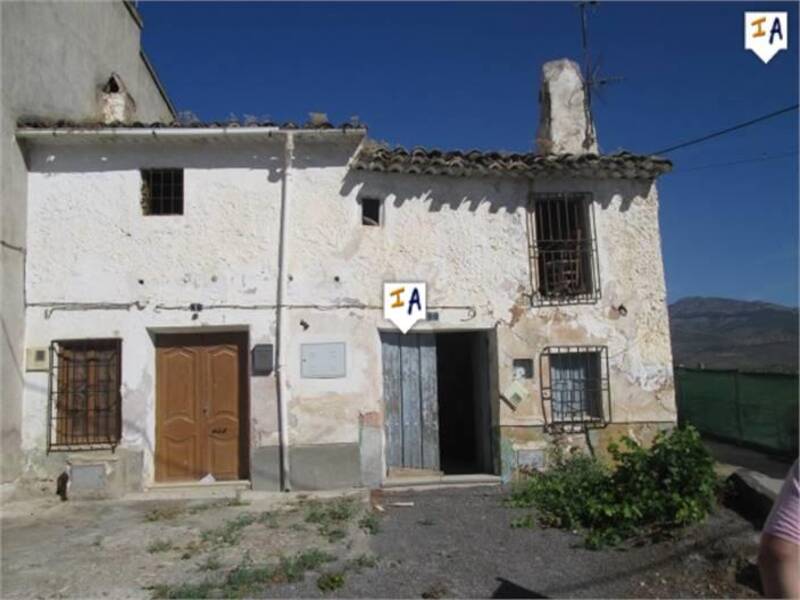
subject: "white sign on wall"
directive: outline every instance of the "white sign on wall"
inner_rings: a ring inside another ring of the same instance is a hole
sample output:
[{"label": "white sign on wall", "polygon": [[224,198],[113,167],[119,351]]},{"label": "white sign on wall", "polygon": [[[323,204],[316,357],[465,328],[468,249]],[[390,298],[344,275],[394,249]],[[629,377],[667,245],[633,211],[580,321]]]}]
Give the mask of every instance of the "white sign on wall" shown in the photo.
[{"label": "white sign on wall", "polygon": [[406,334],[417,321],[426,319],[426,284],[419,282],[391,282],[384,284],[384,298],[383,302],[384,318],[395,324],[402,333]]}]

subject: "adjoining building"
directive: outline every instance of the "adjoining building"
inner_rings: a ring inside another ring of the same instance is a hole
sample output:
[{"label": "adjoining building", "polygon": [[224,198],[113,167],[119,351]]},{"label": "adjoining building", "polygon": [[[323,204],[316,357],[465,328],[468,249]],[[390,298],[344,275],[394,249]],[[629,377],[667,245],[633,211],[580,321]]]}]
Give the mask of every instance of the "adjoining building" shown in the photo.
[{"label": "adjoining building", "polygon": [[[139,45],[143,21],[132,2],[66,2],[46,1],[4,1],[0,3],[0,150],[2,173],[0,177],[0,336],[0,405],[2,428],[0,432],[0,492],[13,491],[14,483],[26,468],[22,450],[23,402],[25,379],[25,343],[26,299],[24,294],[26,271],[28,174],[23,153],[14,136],[18,119],[31,115],[56,121],[63,120],[99,121],[105,118],[137,118],[149,121],[175,119],[175,112],[152,66]],[[122,103],[124,97],[135,98],[135,103]]]},{"label": "adjoining building", "polygon": [[[67,467],[76,488],[111,495],[159,484],[240,480],[258,490],[313,489],[389,485],[403,476],[508,478],[517,469],[541,466],[556,441],[600,449],[623,432],[644,441],[675,423],[676,413],[658,213],[657,177],[672,168],[667,159],[623,153],[600,155],[576,64],[562,59],[544,65],[537,154],[387,148],[371,142],[358,122],[335,126],[318,114],[306,125],[258,123],[248,125],[24,120],[15,134],[27,160],[26,354],[22,438],[26,478],[51,481]],[[426,281],[428,316],[404,336],[382,316],[382,286],[385,281]]]}]

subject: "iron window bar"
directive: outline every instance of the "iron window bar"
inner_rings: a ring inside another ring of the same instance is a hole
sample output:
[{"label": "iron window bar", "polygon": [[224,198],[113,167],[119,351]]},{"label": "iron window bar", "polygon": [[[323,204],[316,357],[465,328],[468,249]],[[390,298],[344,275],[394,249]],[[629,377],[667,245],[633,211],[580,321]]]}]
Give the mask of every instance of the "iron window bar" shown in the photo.
[{"label": "iron window bar", "polygon": [[183,169],[141,169],[141,202],[143,213],[147,215],[182,215],[184,207],[183,180]]},{"label": "iron window bar", "polygon": [[588,304],[596,302],[600,297],[601,290],[593,207],[590,193],[536,193],[531,195],[529,217],[529,252],[533,293],[532,304],[538,306],[570,304]]},{"label": "iron window bar", "polygon": [[50,346],[50,365],[48,387],[48,451],[115,449],[121,438],[121,340],[117,339],[54,340]]},{"label": "iron window bar", "polygon": [[607,346],[550,346],[545,348],[540,355],[541,400],[546,432],[579,432],[588,429],[605,427],[612,419],[611,398]]}]

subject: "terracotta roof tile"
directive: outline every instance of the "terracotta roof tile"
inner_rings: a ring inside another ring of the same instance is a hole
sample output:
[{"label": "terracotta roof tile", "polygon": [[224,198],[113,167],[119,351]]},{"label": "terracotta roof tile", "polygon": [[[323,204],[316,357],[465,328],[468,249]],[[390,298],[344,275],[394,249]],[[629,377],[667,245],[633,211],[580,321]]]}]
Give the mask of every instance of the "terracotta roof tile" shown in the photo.
[{"label": "terracotta roof tile", "polygon": [[651,179],[671,171],[672,162],[662,157],[632,154],[627,152],[604,155],[589,154],[575,155],[570,154],[548,155],[472,151],[464,152],[458,151],[444,152],[438,149],[427,149],[416,147],[409,151],[401,147],[391,149],[375,145],[367,145],[360,151],[353,164],[355,169],[368,171],[457,176],[499,175],[531,178],[564,175],[591,178]]},{"label": "terracotta roof tile", "polygon": [[355,124],[350,122],[334,125],[327,121],[316,123],[309,122],[299,125],[290,121],[281,124],[271,121],[251,121],[180,122],[176,121],[168,122],[116,122],[108,124],[96,121],[78,121],[56,120],[32,117],[34,118],[21,118],[17,123],[18,128],[52,129],[89,129],[120,128],[166,129],[199,128],[205,129],[275,127],[285,130],[289,130],[366,129],[366,125],[359,123]]}]

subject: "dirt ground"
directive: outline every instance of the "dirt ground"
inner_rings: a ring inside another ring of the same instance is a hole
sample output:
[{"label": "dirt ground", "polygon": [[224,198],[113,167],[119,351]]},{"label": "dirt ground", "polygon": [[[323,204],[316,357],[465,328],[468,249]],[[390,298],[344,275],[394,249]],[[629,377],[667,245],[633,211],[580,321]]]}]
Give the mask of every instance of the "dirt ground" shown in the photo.
[{"label": "dirt ground", "polygon": [[[119,502],[47,502],[4,510],[2,524],[2,594],[3,598],[38,597],[378,597],[440,598],[445,597],[522,598],[561,597],[758,597],[754,560],[758,533],[749,522],[722,507],[704,523],[683,532],[675,540],[624,550],[589,551],[581,547],[582,538],[574,533],[549,529],[510,528],[511,521],[527,511],[503,506],[503,491],[498,486],[373,494],[371,503],[363,492],[344,500],[303,498],[292,495],[239,504],[231,501]],[[370,508],[377,503],[384,511]]]}]

